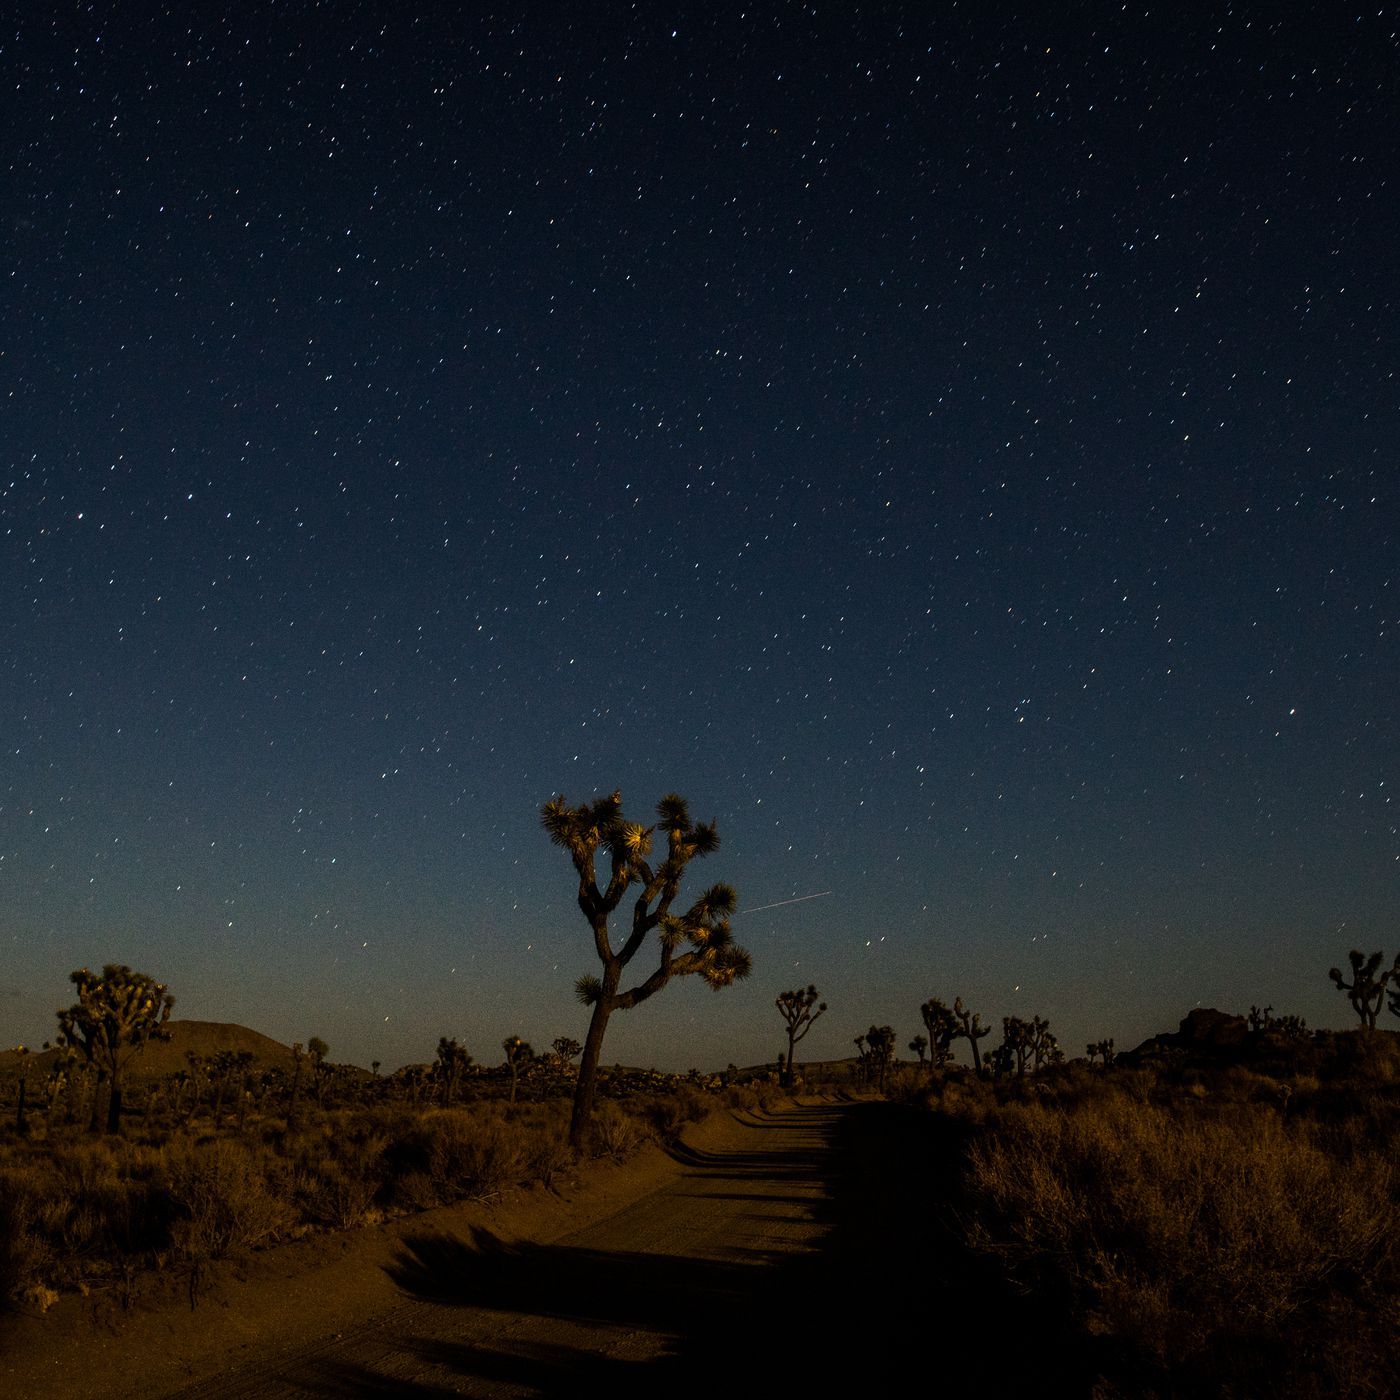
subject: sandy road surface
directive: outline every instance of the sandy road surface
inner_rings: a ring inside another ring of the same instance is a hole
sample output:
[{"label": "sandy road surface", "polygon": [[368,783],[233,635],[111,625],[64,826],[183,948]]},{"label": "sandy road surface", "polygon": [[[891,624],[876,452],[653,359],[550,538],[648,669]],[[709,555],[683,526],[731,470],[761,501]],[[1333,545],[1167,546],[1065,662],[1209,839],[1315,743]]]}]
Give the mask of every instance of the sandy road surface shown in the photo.
[{"label": "sandy road surface", "polygon": [[506,1243],[481,1227],[459,1233],[408,1234],[387,1270],[400,1292],[399,1301],[351,1329],[282,1354],[263,1355],[214,1379],[173,1392],[184,1400],[255,1400],[270,1396],[524,1396],[662,1388],[671,1394],[699,1388],[707,1365],[706,1344],[763,1315],[766,1295],[787,1268],[815,1250],[825,1229],[817,1215],[829,1191],[830,1137],[839,1109],[799,1107],[772,1119],[731,1119],[703,1150],[681,1149],[682,1169],[671,1183],[606,1219],[548,1244]]}]

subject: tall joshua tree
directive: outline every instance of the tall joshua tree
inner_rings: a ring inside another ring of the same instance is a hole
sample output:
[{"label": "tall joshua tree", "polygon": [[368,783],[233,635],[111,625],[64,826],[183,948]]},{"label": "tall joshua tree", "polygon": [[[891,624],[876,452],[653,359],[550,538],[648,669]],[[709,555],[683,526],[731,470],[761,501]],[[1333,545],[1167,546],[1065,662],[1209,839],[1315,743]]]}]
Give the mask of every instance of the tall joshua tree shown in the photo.
[{"label": "tall joshua tree", "polygon": [[[620,791],[609,796],[571,808],[563,796],[554,797],[542,808],[541,821],[553,842],[568,851],[578,876],[577,902],[590,926],[603,975],[584,975],[576,985],[577,997],[592,1010],[576,1087],[570,1129],[570,1144],[581,1148],[589,1134],[600,1053],[609,1017],[616,1011],[632,1009],[662,989],[674,976],[696,975],[718,990],[749,974],[750,954],[733,942],[728,921],[737,900],[731,887],[715,883],[681,913],[672,912],[689,862],[712,853],[720,844],[714,824],[692,822],[685,799],[670,793],[657,804],[657,822],[645,827],[624,818]],[[653,972],[626,990],[621,990],[622,976],[655,931],[659,957]],[[629,930],[621,948],[613,948],[608,921],[630,890],[635,894]],[[600,890],[597,864],[600,854],[607,863],[606,881]],[[665,848],[658,864],[650,861],[654,842]]]},{"label": "tall joshua tree", "polygon": [[1384,954],[1378,950],[1368,958],[1359,950],[1353,949],[1348,956],[1353,980],[1346,982],[1339,968],[1330,969],[1329,976],[1341,991],[1345,991],[1364,1028],[1374,1029],[1388,983],[1394,979],[1400,980],[1400,955],[1396,956],[1395,965],[1377,975]]},{"label": "tall joshua tree", "polygon": [[165,985],[124,965],[106,964],[100,976],[82,968],[69,975],[78,992],[78,1002],[66,1010],[57,1011],[61,1044],[75,1048],[87,1063],[107,1078],[109,1086],[107,1131],[114,1134],[120,1130],[123,1080],[127,1066],[149,1041],[169,1039],[167,1024],[174,1002]]},{"label": "tall joshua tree", "polygon": [[790,1087],[794,1081],[795,1045],[810,1031],[812,1024],[828,1009],[825,1002],[818,1002],[819,994],[814,984],[806,988],[786,991],[776,998],[775,1004],[785,1023],[788,1040],[788,1050],[783,1073],[783,1084]]}]

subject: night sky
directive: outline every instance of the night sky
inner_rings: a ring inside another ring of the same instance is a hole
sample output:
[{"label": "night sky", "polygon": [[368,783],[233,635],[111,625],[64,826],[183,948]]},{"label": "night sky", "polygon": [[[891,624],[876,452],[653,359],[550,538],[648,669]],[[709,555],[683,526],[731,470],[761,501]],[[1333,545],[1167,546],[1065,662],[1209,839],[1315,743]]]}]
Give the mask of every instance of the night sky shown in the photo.
[{"label": "night sky", "polygon": [[755,975],[722,994],[684,983],[611,1022],[603,1058],[682,1069],[772,1059],[783,1044],[774,995],[814,980],[832,1006],[802,1050],[840,1056],[872,1021],[915,1035],[923,999],[961,995],[984,1016],[1047,1014],[1070,1054],[1102,1034],[1128,1046],[1202,1004],[1243,1012],[1253,1001],[1338,1026],[1352,1019],[1326,968],[1400,939],[1400,655],[1397,13],[1335,6],[702,4],[483,7],[249,2],[230,6],[24,5],[3,36],[4,221],[0,379],[0,1039],[41,1041],[74,967],[124,961],[169,983],[180,1016],[241,1021],[285,1041],[321,1035],[335,1059],[426,1060],[443,1033],[495,1063],[503,1035],[583,1037],[574,979],[597,968],[568,862],[537,824],[542,802],[621,790],[630,816],[676,789],[724,838],[688,887],[728,880],[745,910],[821,893],[735,919]]}]

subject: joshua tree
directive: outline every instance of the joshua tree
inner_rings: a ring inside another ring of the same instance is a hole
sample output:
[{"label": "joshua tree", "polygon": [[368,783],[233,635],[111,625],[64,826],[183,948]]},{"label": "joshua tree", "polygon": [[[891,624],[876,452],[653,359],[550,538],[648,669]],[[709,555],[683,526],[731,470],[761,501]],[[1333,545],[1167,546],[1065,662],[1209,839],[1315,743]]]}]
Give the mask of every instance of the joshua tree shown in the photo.
[{"label": "joshua tree", "polygon": [[1003,1038],[1001,1048],[1013,1059],[1017,1076],[1025,1074],[1027,1060],[1031,1052],[1032,1025],[1017,1016],[1003,1017]]},{"label": "joshua tree", "polygon": [[1091,1066],[1096,1056],[1101,1057],[1104,1070],[1111,1067],[1115,1059],[1114,1041],[1111,1037],[1086,1045],[1086,1051]]},{"label": "joshua tree", "polygon": [[825,1002],[818,1003],[819,993],[813,984],[806,988],[786,991],[776,997],[775,1005],[785,1023],[788,1042],[788,1050],[781,1080],[785,1086],[791,1086],[794,1081],[795,1046],[810,1031],[812,1024],[828,1009]]},{"label": "joshua tree", "polygon": [[450,1039],[444,1036],[439,1040],[436,1052],[436,1073],[442,1083],[443,1106],[450,1106],[462,1075],[472,1062],[472,1057],[454,1038]]},{"label": "joshua tree", "polygon": [[1339,968],[1330,969],[1329,976],[1341,991],[1345,991],[1364,1028],[1374,1029],[1388,982],[1400,976],[1400,955],[1395,959],[1395,965],[1376,976],[1384,955],[1379,950],[1367,958],[1360,950],[1351,950],[1348,955],[1353,981],[1345,982]]},{"label": "joshua tree", "polygon": [[320,1037],[312,1036],[305,1045],[312,1064],[314,1090],[318,1107],[323,1104],[326,1089],[329,1078],[329,1066],[326,1059],[330,1047]]},{"label": "joshua tree", "polygon": [[558,1036],[552,1043],[552,1049],[562,1066],[566,1066],[582,1052],[583,1046],[575,1039],[565,1036]]},{"label": "joshua tree", "polygon": [[520,1066],[533,1058],[534,1052],[530,1044],[517,1034],[505,1038],[501,1044],[506,1056],[506,1062],[510,1075],[510,1102],[515,1104]]},{"label": "joshua tree", "polygon": [[928,1048],[928,1038],[922,1035],[916,1035],[908,1044],[908,1049],[916,1055],[921,1066],[925,1063],[926,1052]]},{"label": "joshua tree", "polygon": [[980,1020],[980,1014],[969,1011],[958,996],[955,1000],[952,1012],[958,1028],[955,1033],[955,1038],[968,1038],[971,1048],[975,1072],[980,1075],[981,1071],[981,1058],[977,1042],[990,1034],[991,1027],[982,1027]]},{"label": "joshua tree", "polygon": [[26,1093],[30,1051],[28,1046],[20,1044],[13,1049],[18,1058],[18,1096],[16,1114],[16,1133],[23,1138],[29,1132],[26,1117]]},{"label": "joshua tree", "polygon": [[[610,796],[571,808],[562,796],[551,799],[542,809],[541,820],[552,841],[568,851],[578,876],[577,902],[590,926],[603,976],[585,975],[576,984],[577,997],[592,1010],[576,1087],[570,1129],[570,1145],[580,1149],[590,1133],[599,1059],[608,1020],[615,1011],[632,1009],[662,989],[672,977],[698,974],[711,988],[720,989],[749,974],[750,954],[732,941],[728,917],[735,908],[735,891],[721,883],[708,888],[681,914],[671,912],[689,863],[716,850],[720,842],[714,824],[692,822],[685,799],[670,793],[657,804],[657,822],[648,828],[624,819],[620,791]],[[660,952],[655,970],[627,990],[621,990],[621,977],[655,930]],[[608,919],[635,886],[630,932],[620,950],[612,947]],[[600,891],[595,861],[601,852],[608,862],[607,882]],[[655,868],[649,861],[654,837],[664,843],[665,854]]]},{"label": "joshua tree", "polygon": [[893,1028],[887,1025],[878,1027],[872,1025],[865,1034],[867,1051],[876,1080],[877,1087],[882,1093],[885,1086],[886,1074],[893,1058],[896,1036]]},{"label": "joshua tree", "polygon": [[1057,1039],[1050,1029],[1048,1020],[1037,1015],[1032,1019],[1028,1038],[1032,1069],[1037,1072],[1045,1065],[1059,1063],[1064,1059]]},{"label": "joshua tree", "polygon": [[109,1081],[107,1131],[115,1134],[120,1129],[124,1070],[150,1039],[169,1039],[167,1024],[174,1001],[164,984],[122,965],[108,964],[99,976],[83,968],[69,975],[78,992],[79,1001],[66,1010],[57,1011],[61,1043],[76,1048],[88,1064]]},{"label": "joshua tree", "polygon": [[863,1034],[859,1034],[854,1037],[853,1041],[858,1053],[858,1059],[856,1069],[857,1081],[862,1083],[867,1080],[870,1056],[867,1047],[867,1037]]},{"label": "joshua tree", "polygon": [[952,1042],[962,1034],[957,1016],[939,999],[931,998],[920,1006],[920,1015],[928,1034],[929,1064],[931,1073],[945,1066],[950,1056]]}]

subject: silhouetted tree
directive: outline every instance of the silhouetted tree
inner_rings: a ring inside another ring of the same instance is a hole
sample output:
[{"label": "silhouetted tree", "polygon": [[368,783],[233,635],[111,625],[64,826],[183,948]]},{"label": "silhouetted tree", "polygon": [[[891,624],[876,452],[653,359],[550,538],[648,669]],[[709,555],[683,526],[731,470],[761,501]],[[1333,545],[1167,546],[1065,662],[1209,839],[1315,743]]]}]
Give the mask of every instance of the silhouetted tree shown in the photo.
[{"label": "silhouetted tree", "polygon": [[14,1052],[18,1057],[18,1094],[15,1125],[17,1134],[22,1137],[27,1136],[28,1130],[26,1115],[26,1093],[30,1051],[28,1046],[21,1044],[14,1047]]},{"label": "silhouetted tree", "polygon": [[552,1050],[562,1064],[566,1066],[582,1052],[583,1047],[580,1042],[570,1037],[564,1036],[558,1036],[552,1043]]},{"label": "silhouetted tree", "polygon": [[990,1034],[991,1028],[982,1026],[979,1013],[969,1011],[958,996],[955,1000],[952,1012],[958,1027],[955,1038],[968,1038],[971,1048],[975,1072],[980,1075],[982,1067],[978,1041]]},{"label": "silhouetted tree", "polygon": [[[698,975],[713,989],[725,988],[751,971],[750,955],[733,942],[728,919],[735,906],[735,892],[725,884],[711,885],[681,915],[671,912],[689,863],[718,849],[719,839],[714,823],[693,823],[685,799],[670,793],[657,804],[657,822],[648,828],[624,819],[620,791],[572,809],[561,795],[542,808],[541,820],[552,841],[568,852],[578,876],[577,902],[591,928],[602,976],[586,975],[576,983],[577,996],[592,1012],[577,1083],[570,1126],[570,1144],[579,1149],[589,1135],[600,1053],[609,1017],[616,1011],[631,1009],[655,994],[675,976]],[[625,991],[620,989],[623,974],[654,931],[657,935],[658,964],[649,975]],[[614,949],[607,922],[630,890],[635,893],[630,929],[621,949]],[[655,837],[664,843],[664,856],[655,867],[649,861]],[[608,865],[606,884],[599,889],[596,861],[601,853]]]},{"label": "silhouetted tree", "polygon": [[505,1038],[502,1044],[510,1077],[510,1103],[516,1102],[519,1071],[521,1065],[532,1059],[534,1054],[532,1047],[521,1036],[513,1035]]},{"label": "silhouetted tree", "polygon": [[1111,1067],[1115,1059],[1114,1040],[1110,1037],[1086,1045],[1086,1052],[1091,1066],[1096,1056],[1101,1057],[1103,1068],[1107,1069]]},{"label": "silhouetted tree", "polygon": [[819,993],[813,984],[806,988],[786,991],[776,997],[775,1005],[784,1021],[788,1040],[788,1050],[782,1074],[782,1081],[787,1087],[794,1083],[795,1046],[810,1031],[812,1024],[828,1009],[825,1002],[818,1003]]},{"label": "silhouetted tree", "polygon": [[927,1032],[930,1073],[942,1069],[950,1058],[952,1041],[961,1035],[958,1018],[939,998],[931,998],[920,1006],[920,1016]]},{"label": "silhouetted tree", "polygon": [[442,1036],[438,1042],[435,1067],[436,1074],[441,1084],[443,1106],[450,1106],[460,1082],[462,1074],[472,1063],[472,1057],[456,1039]]},{"label": "silhouetted tree", "polygon": [[924,1064],[929,1043],[927,1037],[917,1034],[908,1044],[909,1050],[917,1055],[920,1066]]},{"label": "silhouetted tree", "polygon": [[893,1058],[896,1038],[894,1029],[887,1025],[879,1027],[872,1025],[865,1034],[867,1052],[871,1061],[870,1067],[878,1089],[883,1092],[885,1085],[887,1072]]},{"label": "silhouetted tree", "polygon": [[1377,951],[1368,958],[1359,950],[1351,950],[1348,955],[1353,980],[1347,983],[1338,967],[1330,969],[1329,976],[1341,991],[1345,991],[1364,1028],[1374,1029],[1387,984],[1400,974],[1400,954],[1396,959],[1394,966],[1377,975],[1383,956],[1383,952]]},{"label": "silhouetted tree", "polygon": [[1018,1076],[1024,1074],[1030,1050],[1031,1024],[1015,1016],[1003,1017],[1003,1036],[1000,1048],[1008,1052]]},{"label": "silhouetted tree", "polygon": [[306,1044],[306,1049],[311,1061],[313,1087],[318,1107],[323,1105],[325,1093],[329,1078],[329,1066],[326,1059],[329,1053],[329,1047],[325,1041],[313,1035]]},{"label": "silhouetted tree", "polygon": [[119,1132],[125,1068],[150,1040],[169,1039],[167,1024],[174,1002],[165,985],[124,965],[108,964],[99,976],[83,968],[69,975],[78,992],[78,1002],[66,1010],[57,1011],[61,1043],[76,1048],[90,1066],[109,1082],[107,1131]]}]

